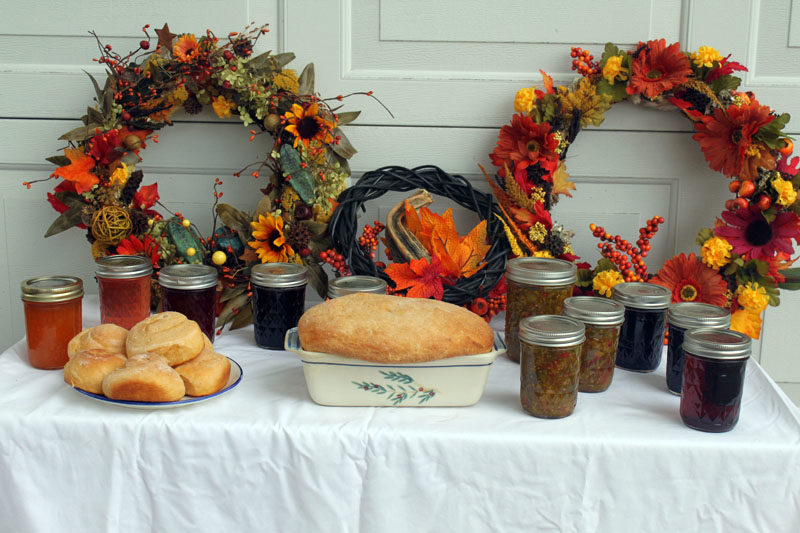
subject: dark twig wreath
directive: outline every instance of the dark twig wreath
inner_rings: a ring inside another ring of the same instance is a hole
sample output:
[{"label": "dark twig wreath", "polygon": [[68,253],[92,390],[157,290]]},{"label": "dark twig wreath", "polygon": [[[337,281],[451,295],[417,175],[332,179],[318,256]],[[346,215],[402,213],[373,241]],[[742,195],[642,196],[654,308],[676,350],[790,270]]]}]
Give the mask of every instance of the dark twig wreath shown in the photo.
[{"label": "dark twig wreath", "polygon": [[365,173],[356,184],[342,192],[337,199],[339,203],[329,223],[329,230],[335,249],[343,255],[353,274],[376,276],[392,283],[388,275],[373,261],[368,252],[358,245],[358,209],[365,211],[364,203],[378,198],[389,192],[404,192],[422,188],[433,194],[451,199],[459,205],[476,213],[483,220],[487,220],[487,234],[491,247],[486,256],[486,265],[472,277],[459,279],[455,284],[445,287],[443,301],[459,305],[463,305],[478,297],[485,297],[500,280],[505,271],[506,260],[510,250],[502,222],[498,217],[502,215],[492,195],[475,190],[464,176],[448,174],[436,166],[427,165],[409,169],[397,166],[389,166]]}]

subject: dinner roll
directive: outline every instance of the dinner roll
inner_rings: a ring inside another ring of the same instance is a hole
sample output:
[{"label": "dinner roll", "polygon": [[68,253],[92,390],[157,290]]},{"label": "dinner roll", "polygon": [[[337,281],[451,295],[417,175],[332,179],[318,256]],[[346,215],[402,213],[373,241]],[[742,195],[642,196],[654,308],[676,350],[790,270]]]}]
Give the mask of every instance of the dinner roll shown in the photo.
[{"label": "dinner roll", "polygon": [[161,355],[165,357],[169,365],[176,366],[197,356],[204,347],[204,335],[196,322],[188,319],[181,313],[173,312],[163,312],[151,316],[134,325],[128,334],[126,348],[128,354],[153,353]]},{"label": "dinner roll", "polygon": [[103,393],[109,398],[117,400],[148,402],[167,402],[180,400],[185,394],[185,389],[183,381],[178,373],[171,367],[162,355],[148,353],[131,355],[124,366],[117,369],[106,376],[102,384]]},{"label": "dinner roll", "polygon": [[127,352],[125,347],[128,330],[115,324],[108,323],[85,329],[72,338],[68,344],[68,356],[70,359],[78,353],[86,350],[95,349],[101,349],[114,354],[120,354],[124,355]]},{"label": "dinner roll", "polygon": [[227,384],[230,374],[231,364],[228,358],[221,354],[217,353],[212,350],[203,350],[200,355],[189,361],[174,367],[183,380],[187,396],[203,396],[215,393],[220,390]]},{"label": "dinner roll", "polygon": [[298,325],[298,334],[303,350],[333,354],[380,363],[398,363],[421,362],[456,356],[490,352],[493,345],[493,331],[481,317],[462,307],[435,300],[363,293],[356,293],[330,300],[309,309],[301,318]]},{"label": "dinner roll", "polygon": [[91,349],[77,352],[66,364],[64,368],[64,381],[74,387],[96,394],[103,394],[102,384],[105,377],[113,371],[125,365],[127,359],[124,355],[99,349]]}]

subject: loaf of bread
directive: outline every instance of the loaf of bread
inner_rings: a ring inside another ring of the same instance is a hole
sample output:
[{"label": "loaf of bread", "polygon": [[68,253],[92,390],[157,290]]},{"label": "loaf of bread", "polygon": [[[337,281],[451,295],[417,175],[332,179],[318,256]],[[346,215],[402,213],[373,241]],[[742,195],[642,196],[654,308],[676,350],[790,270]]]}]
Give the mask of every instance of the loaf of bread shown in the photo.
[{"label": "loaf of bread", "polygon": [[223,355],[214,352],[213,349],[204,349],[198,356],[174,368],[183,380],[187,396],[203,396],[215,393],[223,388],[227,383],[230,376],[231,364],[229,359]]},{"label": "loaf of bread", "polygon": [[100,349],[113,354],[121,354],[123,355],[127,352],[125,347],[128,330],[115,324],[104,324],[82,330],[79,334],[72,338],[68,344],[68,356],[70,359],[80,352],[93,349]]},{"label": "loaf of bread", "polygon": [[74,387],[96,394],[103,394],[102,385],[104,380],[110,373],[126,364],[127,359],[124,355],[99,349],[89,349],[77,353],[71,357],[64,367],[64,381]]},{"label": "loaf of bread", "polygon": [[129,356],[124,366],[115,370],[106,376],[102,384],[102,391],[109,399],[148,402],[168,402],[180,400],[185,394],[184,382],[175,369],[170,366],[165,358],[159,354],[145,353],[140,353]]},{"label": "loaf of bread", "polygon": [[493,345],[493,331],[482,318],[462,307],[435,300],[360,293],[356,293],[330,300],[309,309],[301,318],[298,325],[298,333],[302,348],[307,351],[329,353],[379,363],[401,363],[422,362],[456,356],[490,352]]},{"label": "loaf of bread", "polygon": [[152,353],[162,355],[167,361],[170,366],[175,366],[192,359],[200,353],[204,345],[204,335],[198,324],[194,321],[187,319],[183,314],[175,312],[163,312],[151,316],[134,325],[128,334],[126,342],[127,354]]}]

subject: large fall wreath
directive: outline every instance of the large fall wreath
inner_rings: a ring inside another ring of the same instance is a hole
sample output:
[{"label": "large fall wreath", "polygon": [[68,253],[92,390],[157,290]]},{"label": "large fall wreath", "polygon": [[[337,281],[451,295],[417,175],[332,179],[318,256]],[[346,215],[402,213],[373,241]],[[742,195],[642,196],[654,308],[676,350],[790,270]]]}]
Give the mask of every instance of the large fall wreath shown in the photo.
[{"label": "large fall wreath", "polygon": [[[115,254],[135,254],[150,257],[155,268],[174,263],[212,263],[220,269],[225,304],[219,323],[233,320],[236,327],[250,322],[248,281],[250,265],[260,262],[301,262],[309,268],[311,284],[324,295],[327,280],[318,255],[330,247],[326,224],[350,173],[348,159],[356,152],[339,127],[356,119],[359,111],[339,112],[344,95],[323,99],[314,93],[314,69],[311,63],[299,74],[286,66],[295,58],[293,53],[252,55],[256,40],[268,31],[267,26],[249,26],[242,32],[233,32],[221,39],[208,30],[199,36],[189,33],[175,35],[166,24],[151,37],[148,25],[141,29],[146,34],[136,50],[121,54],[96,37],[100,55],[94,60],[108,70],[104,84],[90,76],[97,96],[82,118],[83,124],[59,137],[68,144],[62,153],[46,159],[58,166],[49,178],[59,182],[47,199],[60,214],[47,231],[46,238],[76,226],[85,230],[94,258]],[[156,131],[172,123],[171,117],[180,110],[197,115],[207,105],[220,118],[238,117],[244,125],[252,128],[250,140],[268,138],[264,158],[248,165],[234,174],[266,179],[254,213],[220,203],[222,180],[214,180],[214,227],[211,235],[204,235],[178,212],[165,217],[153,208],[160,204],[157,183],[143,185],[144,173],[137,168],[148,142],[158,142]]]},{"label": "large fall wreath", "polygon": [[595,268],[579,262],[580,286],[585,290],[609,296],[612,285],[623,281],[646,280],[671,288],[674,301],[700,301],[732,308],[732,328],[758,338],[761,327],[761,314],[768,304],[779,305],[778,288],[800,289],[798,269],[786,269],[794,262],[792,241],[800,242],[800,202],[796,202],[800,178],[797,156],[789,161],[794,144],[782,131],[790,118],[759,103],[753,93],[738,91],[741,80],[733,74],[747,68],[705,45],[692,53],[681,51],[679,43],[667,45],[664,39],[640,42],[633,50],[624,51],[609,42],[598,62],[588,51],[572,47],[572,68],[582,76],[569,87],[555,87],[551,78],[541,71],[545,86],[519,89],[516,96],[511,124],[502,127],[491,160],[499,168],[494,180],[487,175],[509,226],[511,246],[516,255],[545,255],[577,260],[568,242],[572,234],[551,220],[550,209],[560,195],[571,196],[574,185],[569,181],[564,162],[569,147],[583,127],[600,125],[612,104],[625,100],[660,108],[678,108],[692,121],[696,132],[693,137],[699,144],[711,168],[731,178],[729,189],[736,196],[728,201],[713,228],[701,228],[697,238],[701,254],[680,254],[667,261],[656,275],[648,275],[644,260],[650,247],[649,241],[663,219],[654,216],[642,229],[635,245],[594,225],[590,226],[604,257]]}]

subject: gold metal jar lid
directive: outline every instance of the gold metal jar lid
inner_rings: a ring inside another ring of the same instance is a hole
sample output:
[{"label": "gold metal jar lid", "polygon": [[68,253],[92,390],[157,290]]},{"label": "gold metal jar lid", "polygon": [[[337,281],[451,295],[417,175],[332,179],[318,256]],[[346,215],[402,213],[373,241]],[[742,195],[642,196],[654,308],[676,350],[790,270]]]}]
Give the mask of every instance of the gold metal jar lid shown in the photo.
[{"label": "gold metal jar lid", "polygon": [[52,303],[68,301],[77,298],[82,297],[84,293],[82,279],[71,276],[54,275],[52,276],[43,276],[32,278],[25,280],[21,283],[21,297],[23,301]]}]

